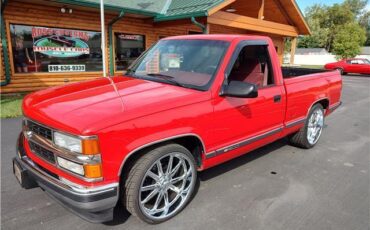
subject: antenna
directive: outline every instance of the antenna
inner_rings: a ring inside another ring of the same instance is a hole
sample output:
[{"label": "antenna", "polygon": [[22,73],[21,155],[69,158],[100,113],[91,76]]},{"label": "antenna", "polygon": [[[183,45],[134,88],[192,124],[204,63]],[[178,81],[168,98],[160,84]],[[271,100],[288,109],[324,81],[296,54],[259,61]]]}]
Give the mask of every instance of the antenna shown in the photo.
[{"label": "antenna", "polygon": [[106,42],[105,35],[105,29],[104,12],[104,1],[102,0],[100,0],[100,7],[101,25],[101,42],[102,56],[103,72],[103,76],[106,77],[106,49],[105,40]]}]

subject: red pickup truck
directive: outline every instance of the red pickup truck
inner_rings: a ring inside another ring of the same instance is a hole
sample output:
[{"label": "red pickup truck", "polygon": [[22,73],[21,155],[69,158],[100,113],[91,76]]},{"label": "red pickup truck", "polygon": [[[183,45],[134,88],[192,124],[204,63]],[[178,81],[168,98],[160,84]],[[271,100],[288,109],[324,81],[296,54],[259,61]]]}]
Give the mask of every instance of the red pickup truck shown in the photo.
[{"label": "red pickup truck", "polygon": [[135,61],[124,76],[100,79],[51,88],[28,95],[23,102],[24,122],[17,146],[17,154],[13,161],[14,174],[23,188],[40,187],[72,212],[92,222],[111,221],[115,205],[124,205],[130,213],[148,223],[159,223],[176,215],[186,206],[193,194],[198,172],[222,163],[279,139],[288,136],[292,144],[307,149],[313,147],[318,141],[323,130],[324,118],[340,105],[342,83],[339,72],[293,68],[281,68],[273,42],[268,37],[237,35],[194,35],[167,38],[159,41]]}]

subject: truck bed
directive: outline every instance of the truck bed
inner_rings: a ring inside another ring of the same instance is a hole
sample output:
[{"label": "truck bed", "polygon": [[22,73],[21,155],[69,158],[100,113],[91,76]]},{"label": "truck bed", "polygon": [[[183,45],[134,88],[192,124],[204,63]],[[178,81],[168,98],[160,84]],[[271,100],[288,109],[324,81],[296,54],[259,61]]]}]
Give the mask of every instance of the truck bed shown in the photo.
[{"label": "truck bed", "polygon": [[340,101],[341,89],[341,74],[337,71],[330,71],[317,69],[291,68],[283,67],[282,69],[287,100],[286,121],[290,122],[306,118],[308,112],[313,102],[323,98],[327,100],[328,109]]},{"label": "truck bed", "polygon": [[308,68],[290,67],[283,67],[281,68],[282,70],[283,78],[291,78],[296,77],[313,74],[319,73],[328,72],[328,70],[322,69],[312,69]]}]

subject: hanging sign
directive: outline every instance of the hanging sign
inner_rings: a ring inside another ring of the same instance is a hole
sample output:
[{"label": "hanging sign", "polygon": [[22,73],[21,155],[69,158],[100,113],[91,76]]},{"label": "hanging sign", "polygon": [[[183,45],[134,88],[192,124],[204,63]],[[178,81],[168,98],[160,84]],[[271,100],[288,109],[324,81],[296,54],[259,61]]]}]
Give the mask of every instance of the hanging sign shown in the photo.
[{"label": "hanging sign", "polygon": [[123,40],[135,40],[139,41],[142,40],[142,36],[141,35],[137,35],[123,34],[119,34],[118,37]]},{"label": "hanging sign", "polygon": [[33,51],[37,52],[53,57],[76,57],[85,54],[89,54],[90,50],[88,44],[85,42],[89,40],[88,32],[81,31],[61,29],[40,28],[34,27],[32,29],[32,36],[35,41],[33,47]]}]

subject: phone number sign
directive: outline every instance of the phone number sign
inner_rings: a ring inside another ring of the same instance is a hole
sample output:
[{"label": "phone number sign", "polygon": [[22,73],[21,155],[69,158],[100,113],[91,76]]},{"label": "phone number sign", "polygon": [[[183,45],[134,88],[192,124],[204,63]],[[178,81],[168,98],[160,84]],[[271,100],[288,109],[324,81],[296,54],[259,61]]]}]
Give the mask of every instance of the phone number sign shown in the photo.
[{"label": "phone number sign", "polygon": [[48,65],[48,72],[84,72],[85,70],[85,65]]}]

